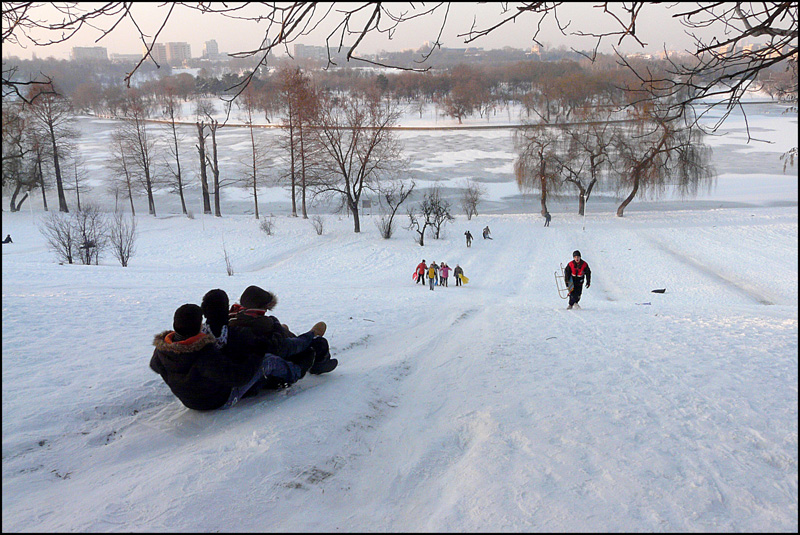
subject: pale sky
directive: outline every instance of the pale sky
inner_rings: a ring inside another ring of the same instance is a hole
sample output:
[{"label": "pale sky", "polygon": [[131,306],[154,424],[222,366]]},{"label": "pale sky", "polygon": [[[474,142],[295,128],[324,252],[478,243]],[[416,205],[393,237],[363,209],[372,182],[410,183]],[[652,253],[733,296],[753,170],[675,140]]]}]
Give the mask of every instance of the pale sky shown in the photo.
[{"label": "pale sky", "polygon": [[[176,6],[157,42],[189,42],[193,57],[200,57],[205,41],[216,39],[220,52],[237,52],[251,50],[259,46],[266,30],[265,23],[232,20],[217,14],[203,14],[182,6]],[[469,45],[464,43],[465,38],[456,35],[469,31],[474,17],[479,25],[493,24],[502,19],[502,3],[451,3],[446,29],[440,40],[443,46],[455,48],[473,46],[489,49],[497,49],[506,46],[525,49],[534,44],[532,38],[535,28],[536,16],[527,14]],[[58,59],[68,59],[73,46],[104,46],[110,53],[141,54],[142,43],[132,22],[127,19],[111,33],[96,43],[100,33],[96,28],[84,27],[66,43],[37,48],[26,41],[26,49],[3,42],[3,57],[15,55],[23,58],[52,56]],[[637,36],[648,45],[644,48],[628,37],[619,49],[624,52],[657,52],[665,47],[669,50],[693,49],[691,38],[686,35],[685,28],[668,14],[665,7],[648,5],[642,10],[637,26]],[[444,5],[433,14],[402,24],[391,38],[386,34],[375,34],[365,38],[359,49],[362,53],[420,48],[427,41],[433,42],[437,36],[445,10]],[[558,8],[559,19],[562,25],[572,21],[566,31],[600,32],[619,27],[591,3],[571,3]],[[145,33],[151,36],[157,31],[168,11],[170,5],[161,3],[133,2],[132,13],[137,23]],[[565,46],[585,50],[592,49],[596,40],[586,37],[562,36],[552,16],[542,28],[539,41],[551,47]],[[310,35],[302,37],[295,42],[309,45],[323,45],[337,17],[331,14],[321,22]],[[618,40],[607,39],[602,51],[611,52],[610,45]],[[249,13],[255,13],[264,6],[248,5]],[[95,23],[104,28],[112,24],[110,20]],[[391,8],[396,12],[406,4],[398,3]],[[317,12],[319,19],[327,7],[320,7]],[[357,6],[357,3],[340,3],[336,6]],[[351,36],[344,46],[352,45],[355,38]],[[429,9],[436,3],[425,3],[425,8]],[[81,3],[86,9],[94,3]],[[45,17],[44,10],[38,16]]]}]

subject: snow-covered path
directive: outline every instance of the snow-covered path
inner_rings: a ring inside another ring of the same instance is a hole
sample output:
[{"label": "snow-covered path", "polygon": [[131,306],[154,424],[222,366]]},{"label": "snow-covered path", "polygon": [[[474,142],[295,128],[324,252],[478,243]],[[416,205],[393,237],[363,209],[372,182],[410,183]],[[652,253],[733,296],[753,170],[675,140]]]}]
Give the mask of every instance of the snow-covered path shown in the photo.
[{"label": "snow-covered path", "polygon": [[[3,214],[3,227],[12,229],[16,244],[3,250],[3,527],[20,531],[797,531],[797,208],[769,208],[639,212],[628,218],[592,214],[585,230],[579,217],[563,214],[547,229],[538,216],[509,214],[456,220],[441,241],[429,239],[421,249],[404,230],[391,240],[380,240],[371,222],[356,236],[349,220],[327,222],[324,236],[316,236],[307,221],[279,217],[275,236],[263,236],[252,218],[140,218],[139,250],[130,267],[53,265],[30,213]],[[198,302],[208,288],[223,287],[233,299],[254,282],[278,293],[277,316],[298,330],[324,318],[339,368],[328,376],[308,376],[289,389],[246,400],[230,411],[202,413],[185,409],[147,366],[153,334],[170,327],[173,310],[183,302]],[[557,295],[553,273],[578,247],[594,272],[580,311],[568,311]],[[420,259],[462,264],[470,284],[431,291],[410,281]],[[219,237],[223,236],[237,274],[226,277]],[[463,233],[468,227],[477,239],[466,249]],[[494,240],[481,240],[480,229],[489,224]]]}]

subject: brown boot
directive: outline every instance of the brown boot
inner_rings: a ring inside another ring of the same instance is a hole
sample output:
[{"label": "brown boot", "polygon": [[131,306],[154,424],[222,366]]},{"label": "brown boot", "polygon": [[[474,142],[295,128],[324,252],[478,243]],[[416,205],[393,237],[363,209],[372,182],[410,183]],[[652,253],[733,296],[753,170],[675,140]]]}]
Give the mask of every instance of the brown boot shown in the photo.
[{"label": "brown boot", "polygon": [[325,323],[326,322],[318,322],[313,326],[311,330],[315,335],[316,336],[322,336],[325,334],[327,327]]}]

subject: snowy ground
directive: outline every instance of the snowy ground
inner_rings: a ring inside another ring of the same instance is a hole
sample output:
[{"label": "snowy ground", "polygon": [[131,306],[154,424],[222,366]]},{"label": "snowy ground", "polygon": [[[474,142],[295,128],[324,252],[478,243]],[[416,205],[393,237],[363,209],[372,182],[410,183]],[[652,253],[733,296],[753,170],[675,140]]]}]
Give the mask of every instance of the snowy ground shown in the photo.
[{"label": "snowy ground", "polygon": [[[58,266],[36,227],[41,211],[3,212],[3,235],[10,232],[16,243],[3,246],[2,286],[3,531],[798,531],[798,244],[797,173],[766,171],[740,145],[736,173],[721,173],[716,189],[695,200],[635,201],[622,219],[613,216],[614,199],[597,200],[584,221],[569,203],[556,210],[550,229],[532,207],[518,212],[493,189],[489,204],[497,209],[469,221],[461,214],[443,237],[420,248],[404,228],[386,242],[367,216],[357,236],[349,219],[326,214],[325,233],[318,237],[308,221],[277,215],[275,236],[264,235],[251,215],[185,218],[163,210],[158,218],[139,216],[138,251],[126,269],[109,257],[98,266]],[[220,286],[234,298],[252,283],[278,294],[277,316],[298,331],[324,319],[339,368],[329,375],[306,377],[289,389],[245,400],[230,411],[203,413],[184,409],[148,365],[153,334],[170,327],[174,308]],[[579,311],[566,311],[552,275],[577,247],[594,274]],[[464,267],[469,285],[431,290],[412,283],[411,273],[422,258]],[[796,146],[796,118],[784,129],[767,116],[756,125]],[[222,236],[236,275],[226,276]],[[464,230],[478,237],[471,248],[464,247]],[[480,239],[480,230],[489,224],[494,240]]]}]

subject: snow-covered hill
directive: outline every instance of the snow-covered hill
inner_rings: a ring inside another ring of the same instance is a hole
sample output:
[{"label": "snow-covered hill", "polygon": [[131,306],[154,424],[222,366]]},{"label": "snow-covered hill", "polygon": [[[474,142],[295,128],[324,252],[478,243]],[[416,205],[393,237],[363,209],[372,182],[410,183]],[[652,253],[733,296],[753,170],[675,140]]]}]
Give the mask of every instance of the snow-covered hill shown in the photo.
[{"label": "snow-covered hill", "polygon": [[[463,178],[475,177],[487,186],[488,197],[472,222],[460,214],[441,239],[416,245],[402,215],[394,238],[382,241],[370,215],[364,214],[361,234],[352,233],[352,221],[315,206],[311,213],[325,217],[325,233],[317,236],[309,220],[289,218],[285,190],[263,191],[262,214],[275,213],[275,235],[261,233],[245,191],[225,191],[222,217],[180,217],[175,195],[159,194],[157,219],[139,212],[137,251],[126,269],[108,255],[99,266],[58,265],[39,231],[41,198],[30,199],[19,213],[2,212],[2,232],[15,240],[2,248],[2,522],[4,531],[540,531],[798,531],[798,196],[796,167],[783,174],[779,155],[797,144],[797,121],[775,106],[755,107],[747,120],[753,135],[770,143],[749,143],[742,117],[729,117],[722,137],[710,139],[719,176],[714,188],[695,199],[634,200],[621,219],[613,215],[619,199],[604,191],[592,195],[585,220],[577,216],[575,198],[551,199],[552,225],[544,229],[537,202],[515,190],[509,132],[493,131],[402,133],[412,174],[421,190],[434,182],[453,192]],[[298,332],[323,319],[338,367],[332,374],[306,377],[288,389],[244,400],[229,411],[203,413],[184,409],[149,366],[153,335],[170,327],[174,309],[186,302],[198,303],[207,289],[224,288],[234,300],[252,283],[275,292],[280,300],[274,314]],[[594,274],[579,311],[566,311],[553,275],[579,248]],[[112,120],[84,119],[81,149],[100,195]],[[470,281],[467,286],[429,289],[412,283],[412,272],[421,259],[462,266]],[[245,144],[246,131],[225,132],[227,165]],[[467,249],[462,233],[469,229],[477,240]],[[227,277],[224,250],[229,255],[235,275]],[[200,196],[193,190],[190,201],[196,215]],[[487,224],[494,240],[480,239]]]},{"label": "snow-covered hill", "polygon": [[[457,219],[443,239],[418,247],[405,229],[386,242],[370,223],[356,236],[350,220],[329,218],[320,237],[307,220],[278,217],[274,237],[261,233],[253,217],[139,217],[138,253],[125,270],[110,259],[101,266],[60,266],[53,262],[35,225],[39,213],[3,213],[3,230],[12,232],[15,243],[3,246],[3,527],[13,531],[797,531],[797,206],[755,207],[712,210],[643,211],[622,220],[610,214],[586,217],[560,215],[545,229],[539,216],[507,214]],[[289,389],[245,400],[229,411],[204,413],[184,409],[148,365],[153,334],[170,327],[173,309],[219,286],[235,298],[252,283],[278,294],[277,316],[298,331],[324,319],[339,368],[329,375],[306,377]],[[568,311],[557,294],[554,272],[578,247],[593,270],[593,285],[584,292],[583,311]],[[463,266],[470,284],[430,290],[411,282],[412,269],[422,259]],[[221,240],[223,236],[236,274],[226,276]],[[479,238],[467,249],[462,234],[468,228]],[[480,229],[489,224],[494,240],[480,239]]]}]

